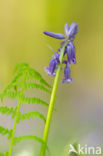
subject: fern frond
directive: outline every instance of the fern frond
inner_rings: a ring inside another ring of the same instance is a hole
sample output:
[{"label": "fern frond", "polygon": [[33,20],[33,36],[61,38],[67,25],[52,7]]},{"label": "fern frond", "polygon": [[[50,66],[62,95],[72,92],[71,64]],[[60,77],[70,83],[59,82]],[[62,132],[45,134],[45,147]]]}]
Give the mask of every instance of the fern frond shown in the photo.
[{"label": "fern frond", "polygon": [[13,108],[14,107],[9,108],[6,106],[1,106],[0,109],[0,113],[3,114],[9,115],[12,114],[12,115],[15,114],[17,107]]},{"label": "fern frond", "polygon": [[19,96],[20,94],[20,92],[8,91],[4,91],[1,95],[0,93],[0,98],[2,98],[7,97],[13,99]]},{"label": "fern frond", "polygon": [[19,63],[18,63],[15,68],[14,71],[14,72],[21,71],[19,70],[24,69],[28,67],[29,65],[26,63],[21,63],[23,62]]},{"label": "fern frond", "polygon": [[44,115],[37,111],[35,111],[26,113],[20,115],[20,119],[23,121],[29,119],[38,117],[44,121],[45,123],[46,120],[44,116]]},{"label": "fern frond", "polygon": [[[48,106],[48,103],[44,101],[39,98],[35,97],[25,97],[23,94],[22,96],[22,101],[26,104],[30,104],[30,103],[34,104],[32,103],[41,104],[47,106]],[[19,92],[7,91],[9,92],[4,92],[4,93],[0,95],[0,98],[4,97],[2,98],[7,97],[8,97],[12,99],[17,98],[19,99],[20,95],[20,92]]]},{"label": "fern frond", "polygon": [[29,103],[34,104],[39,104],[47,106],[50,105],[48,103],[44,101],[39,98],[35,97],[27,97],[23,96],[22,99],[22,101],[26,104],[31,104]]},{"label": "fern frond", "polygon": [[52,86],[51,86],[42,78],[41,77],[40,81],[44,86],[45,84],[48,88],[52,88]]},{"label": "fern frond", "polygon": [[34,88],[42,90],[46,92],[51,93],[51,91],[43,86],[43,85],[35,83],[26,83],[24,87],[24,89]]},{"label": "fern frond", "polygon": [[23,71],[19,71],[16,75],[11,83],[17,82],[22,76],[23,75]]},{"label": "fern frond", "polygon": [[50,88],[51,88],[51,87],[42,77],[40,73],[39,73],[35,70],[29,67],[30,66],[26,63],[21,63],[17,64],[17,65],[15,69],[16,73],[18,70],[20,72],[25,70],[26,68],[31,76],[32,75],[34,79],[36,79],[40,80],[40,82]]},{"label": "fern frond", "polygon": [[[29,82],[31,83],[25,83],[24,87],[24,91],[26,89],[31,89],[31,88],[35,89],[39,89],[44,91],[48,93],[51,93],[51,91],[52,90],[48,89],[42,85],[40,84]],[[17,88],[22,87],[22,82],[18,81],[19,82],[16,82],[9,84],[7,88],[5,89],[7,90],[12,88],[17,87]]]},{"label": "fern frond", "polygon": [[14,68],[14,73],[15,71],[16,75],[13,80],[12,83],[18,81],[25,73],[26,68],[27,70],[28,64],[24,63],[19,63],[18,65],[17,63],[15,70]]},{"label": "fern frond", "polygon": [[[40,112],[37,111],[33,111],[35,112],[30,112],[22,114],[20,113],[22,112],[19,112],[18,123],[20,119],[23,121],[27,119],[38,117],[45,121],[46,121],[45,116],[44,118],[44,114],[43,116]],[[1,106],[0,108],[0,112],[1,114],[12,115],[12,118],[14,118],[16,114],[17,107],[13,108],[14,107],[9,108],[6,106]]]},{"label": "fern frond", "polygon": [[[30,79],[36,79],[40,81],[41,83],[49,88],[52,88],[42,77],[37,71],[31,68],[29,68],[29,74],[28,78]],[[30,78],[29,77],[30,75]]]},{"label": "fern frond", "polygon": [[[17,137],[17,138],[14,137],[15,135],[16,126],[19,122],[20,120],[23,121],[28,119],[39,118],[46,122],[45,116],[41,113],[38,111],[34,111],[26,113],[21,114],[20,109],[21,104],[38,104],[46,106],[50,105],[49,104],[43,100],[37,97],[28,97],[24,95],[24,90],[30,89],[30,88],[34,89],[38,89],[48,93],[51,93],[51,87],[43,78],[37,71],[29,67],[29,65],[25,63],[21,63],[17,65],[15,69],[16,74],[13,80],[8,85],[0,95],[1,101],[6,97],[12,99],[16,99],[18,102],[17,106],[15,107],[8,108],[7,106],[1,106],[0,108],[0,112],[1,114],[12,115],[12,118],[16,118],[14,120],[13,129],[9,130],[8,128],[3,128],[5,127],[0,126],[0,134],[3,135],[7,135],[9,139],[10,137],[11,139],[10,145],[9,150],[10,151],[2,155],[5,156],[11,156],[12,154],[13,143],[14,144],[16,144],[24,140],[34,140],[39,142],[45,146],[47,146],[46,145],[42,139],[36,136],[29,135]],[[33,82],[33,79],[35,79],[39,82]],[[32,80],[32,82],[30,81],[27,80]]]},{"label": "fern frond", "polygon": [[14,139],[14,143],[13,144],[15,145],[21,142],[21,141],[28,140],[33,140],[45,145],[47,148],[47,144],[46,146],[44,142],[40,137],[29,135],[26,135],[24,136],[15,137]]},{"label": "fern frond", "polygon": [[5,89],[4,92],[6,92],[10,89],[16,87],[21,86],[22,82],[13,82],[15,81],[11,82]]},{"label": "fern frond", "polygon": [[9,130],[8,128],[3,128],[5,127],[0,126],[0,134],[2,135],[6,135],[7,134],[8,135],[8,139],[11,138],[12,133],[12,129]]}]

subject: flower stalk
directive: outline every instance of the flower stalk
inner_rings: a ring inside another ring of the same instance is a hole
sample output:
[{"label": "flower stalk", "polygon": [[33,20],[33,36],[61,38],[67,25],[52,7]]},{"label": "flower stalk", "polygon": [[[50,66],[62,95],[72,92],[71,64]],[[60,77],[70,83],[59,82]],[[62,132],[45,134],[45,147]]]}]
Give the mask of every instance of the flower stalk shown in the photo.
[{"label": "flower stalk", "polygon": [[[71,76],[70,65],[72,64],[76,64],[75,47],[73,43],[74,38],[78,31],[78,24],[76,23],[72,23],[70,26],[66,23],[64,27],[64,30],[65,34],[56,33],[52,32],[44,31],[44,34],[50,37],[62,40],[63,39],[62,43],[61,41],[61,46],[54,55],[51,60],[49,64],[50,65],[46,67],[45,70],[49,76],[55,76],[54,83],[50,100],[49,107],[48,111],[47,116],[46,122],[43,135],[43,140],[46,145],[47,145],[47,141],[50,127],[51,120],[54,107],[54,103],[56,95],[57,88],[59,80],[60,73],[62,66],[62,64],[65,64],[64,73],[64,80],[63,78],[62,83],[71,83],[72,81]],[[45,156],[46,148],[42,143],[41,149],[40,156]],[[66,56],[66,60],[65,58],[64,56]]]},{"label": "flower stalk", "polygon": [[[51,120],[54,107],[54,104],[56,93],[59,80],[60,73],[62,65],[63,59],[65,48],[65,42],[61,50],[60,55],[60,59],[59,57],[60,61],[60,65],[59,63],[56,73],[56,75],[54,81],[52,92],[50,100],[49,109],[48,110],[46,122],[44,131],[43,136],[43,140],[46,145],[47,143],[48,135],[50,127]],[[40,156],[45,156],[46,148],[43,144],[41,147],[41,151]]]}]

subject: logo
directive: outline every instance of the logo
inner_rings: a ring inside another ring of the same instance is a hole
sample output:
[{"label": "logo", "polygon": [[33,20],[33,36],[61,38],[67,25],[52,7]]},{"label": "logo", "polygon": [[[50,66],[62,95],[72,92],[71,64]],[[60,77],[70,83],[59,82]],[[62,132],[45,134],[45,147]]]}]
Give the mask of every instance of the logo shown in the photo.
[{"label": "logo", "polygon": [[83,146],[82,146],[79,144],[78,143],[75,148],[74,146],[75,145],[69,144],[67,148],[69,149],[66,149],[66,150],[69,156],[70,153],[82,154],[81,155],[83,154],[88,155],[94,154],[92,155],[98,155],[102,154],[102,150],[100,146],[94,146],[96,147],[92,146],[88,146],[87,144]]}]

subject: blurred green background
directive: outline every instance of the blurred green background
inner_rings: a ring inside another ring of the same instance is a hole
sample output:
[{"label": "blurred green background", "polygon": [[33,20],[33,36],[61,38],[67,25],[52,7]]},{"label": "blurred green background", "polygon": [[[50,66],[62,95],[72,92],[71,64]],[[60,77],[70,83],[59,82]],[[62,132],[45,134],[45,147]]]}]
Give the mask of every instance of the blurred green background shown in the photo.
[{"label": "blurred green background", "polygon": [[[20,62],[25,62],[29,63],[32,67],[39,71],[47,81],[51,84],[53,84],[53,78],[49,77],[44,71],[44,67],[48,65],[50,59],[53,54],[51,50],[48,47],[49,44],[56,51],[60,44],[60,40],[53,39],[43,35],[43,31],[46,30],[60,33],[64,33],[64,25],[67,21],[69,25],[73,22],[77,22],[79,26],[79,32],[75,39],[75,43],[77,60],[77,64],[72,66],[71,72],[73,80],[73,84],[62,84],[61,82],[63,75],[61,74],[55,105],[57,111],[53,113],[53,118],[50,131],[48,143],[50,147],[53,156],[62,156],[64,152],[66,146],[70,143],[77,141],[82,144],[94,145],[98,145],[103,146],[103,94],[102,96],[103,90],[103,0],[31,0],[27,1],[21,0],[0,0],[0,90],[2,91],[4,87],[8,84],[13,76],[13,70],[16,64]],[[44,125],[40,122],[33,120],[19,124],[16,131],[17,135],[29,134],[37,132],[41,136],[42,136]],[[15,147],[13,151],[14,152],[13,156],[36,156],[39,151],[37,147],[36,143],[29,141],[20,144]],[[12,127],[12,123],[11,118],[0,115],[0,125],[4,125],[7,127]],[[0,137],[0,151],[2,152],[8,150],[9,143],[5,137]],[[25,110],[31,109],[35,107],[29,105],[29,109],[27,105]],[[7,99],[5,103],[12,104]],[[46,113],[47,111],[46,109],[42,110]]]}]

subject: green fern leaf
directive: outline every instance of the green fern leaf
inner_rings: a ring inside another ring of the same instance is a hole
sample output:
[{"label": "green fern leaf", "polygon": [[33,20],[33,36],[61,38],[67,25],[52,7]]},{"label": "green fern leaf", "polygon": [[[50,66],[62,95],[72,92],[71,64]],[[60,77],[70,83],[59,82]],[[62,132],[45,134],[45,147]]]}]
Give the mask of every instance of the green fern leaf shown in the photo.
[{"label": "green fern leaf", "polygon": [[24,75],[25,71],[28,67],[28,64],[24,63],[21,63],[17,64],[17,65],[14,71],[16,74],[16,75],[13,80],[12,83],[17,81]]},{"label": "green fern leaf", "polygon": [[26,63],[18,63],[15,68],[14,71],[14,72],[21,71],[19,70],[24,69],[28,67],[29,65]]},{"label": "green fern leaf", "polygon": [[33,97],[27,97],[23,96],[22,99],[25,104],[31,104],[29,103],[34,104],[40,104],[46,106],[48,106],[48,103],[44,101],[39,98]]},{"label": "green fern leaf", "polygon": [[28,119],[33,118],[39,117],[40,118],[45,122],[46,120],[44,116],[44,114],[43,116],[40,112],[36,111],[33,111],[35,112],[31,112],[25,113],[20,115],[20,119],[23,121]]},{"label": "green fern leaf", "polygon": [[1,106],[0,109],[0,113],[3,114],[10,115],[11,114],[15,114],[17,107],[13,108],[14,107],[9,108],[6,106]]},{"label": "green fern leaf", "polygon": [[[1,100],[3,100],[4,97],[12,99],[16,99],[18,102],[17,106],[13,108],[14,107],[9,108],[6,106],[1,106],[0,109],[0,113],[3,114],[8,115],[12,115],[12,119],[13,117],[14,119],[13,129],[3,128],[5,127],[0,126],[0,134],[3,135],[7,135],[9,139],[10,137],[11,139],[11,141],[9,149],[9,153],[7,152],[1,156],[7,156],[12,154],[12,148],[14,143],[14,145],[24,140],[32,140],[40,142],[38,143],[44,144],[43,146],[47,147],[43,140],[40,138],[36,136],[29,135],[17,137],[13,137],[15,136],[16,127],[17,123],[19,123],[20,120],[23,121],[28,119],[39,118],[46,122],[45,116],[41,113],[37,111],[30,112],[21,114],[20,109],[21,104],[38,104],[46,106],[50,105],[49,104],[43,100],[37,97],[28,97],[24,95],[24,90],[32,88],[33,89],[38,89],[48,93],[51,93],[50,87],[51,89],[51,87],[43,78],[37,71],[29,67],[29,65],[25,63],[21,63],[16,66],[15,71],[16,73],[14,78],[11,83],[8,84],[8,85],[0,95]],[[33,82],[33,79],[38,81],[38,84],[37,82]],[[28,81],[29,80],[31,81]]]},{"label": "green fern leaf", "polygon": [[15,69],[16,73],[18,70],[18,75],[20,71],[20,73],[24,71],[24,70],[28,70],[28,72],[32,77],[33,78],[39,80],[40,80],[40,82],[50,88],[52,87],[44,80],[40,74],[41,73],[39,73],[35,70],[29,67],[28,64],[24,63],[21,63],[17,64],[17,65]]},{"label": "green fern leaf", "polygon": [[0,134],[2,135],[6,135],[7,134],[8,135],[8,139],[11,138],[12,133],[12,129],[9,130],[8,128],[3,128],[5,127],[0,126]]},{"label": "green fern leaf", "polygon": [[29,68],[30,79],[37,79],[38,80],[43,84],[49,88],[52,88],[42,77],[37,71],[31,68]]},{"label": "green fern leaf", "polygon": [[23,72],[21,71],[19,71],[14,78],[12,82],[12,83],[16,82],[23,76]]},{"label": "green fern leaf", "polygon": [[51,93],[51,91],[50,90],[46,88],[42,85],[35,83],[26,83],[24,87],[25,89],[34,88],[42,90],[46,92]]},{"label": "green fern leaf", "polygon": [[40,138],[36,136],[28,135],[24,135],[26,136],[22,136],[16,137],[14,139],[14,143],[13,144],[15,145],[21,142],[21,141],[28,140],[33,140],[45,145],[46,147],[48,146],[46,145],[45,144],[43,140]]},{"label": "green fern leaf", "polygon": [[20,94],[20,92],[8,91],[4,91],[1,95],[0,93],[0,98],[8,97],[9,98],[14,99],[14,98],[19,96]]},{"label": "green fern leaf", "polygon": [[4,93],[8,91],[9,89],[19,86],[21,86],[21,82],[13,82],[15,81],[12,82],[5,88]]},{"label": "green fern leaf", "polygon": [[42,78],[41,77],[40,82],[45,85],[49,88],[53,88]]},{"label": "green fern leaf", "polygon": [[[24,85],[24,89],[32,89],[30,88],[36,89],[34,88],[42,90],[48,93],[51,93],[51,90],[47,89],[47,88],[40,84],[34,83],[30,82],[32,83],[27,83]],[[14,82],[8,85],[8,88],[7,86],[6,91],[9,89],[14,88],[14,87],[18,88],[22,87],[22,82],[18,81],[19,82]]]}]

